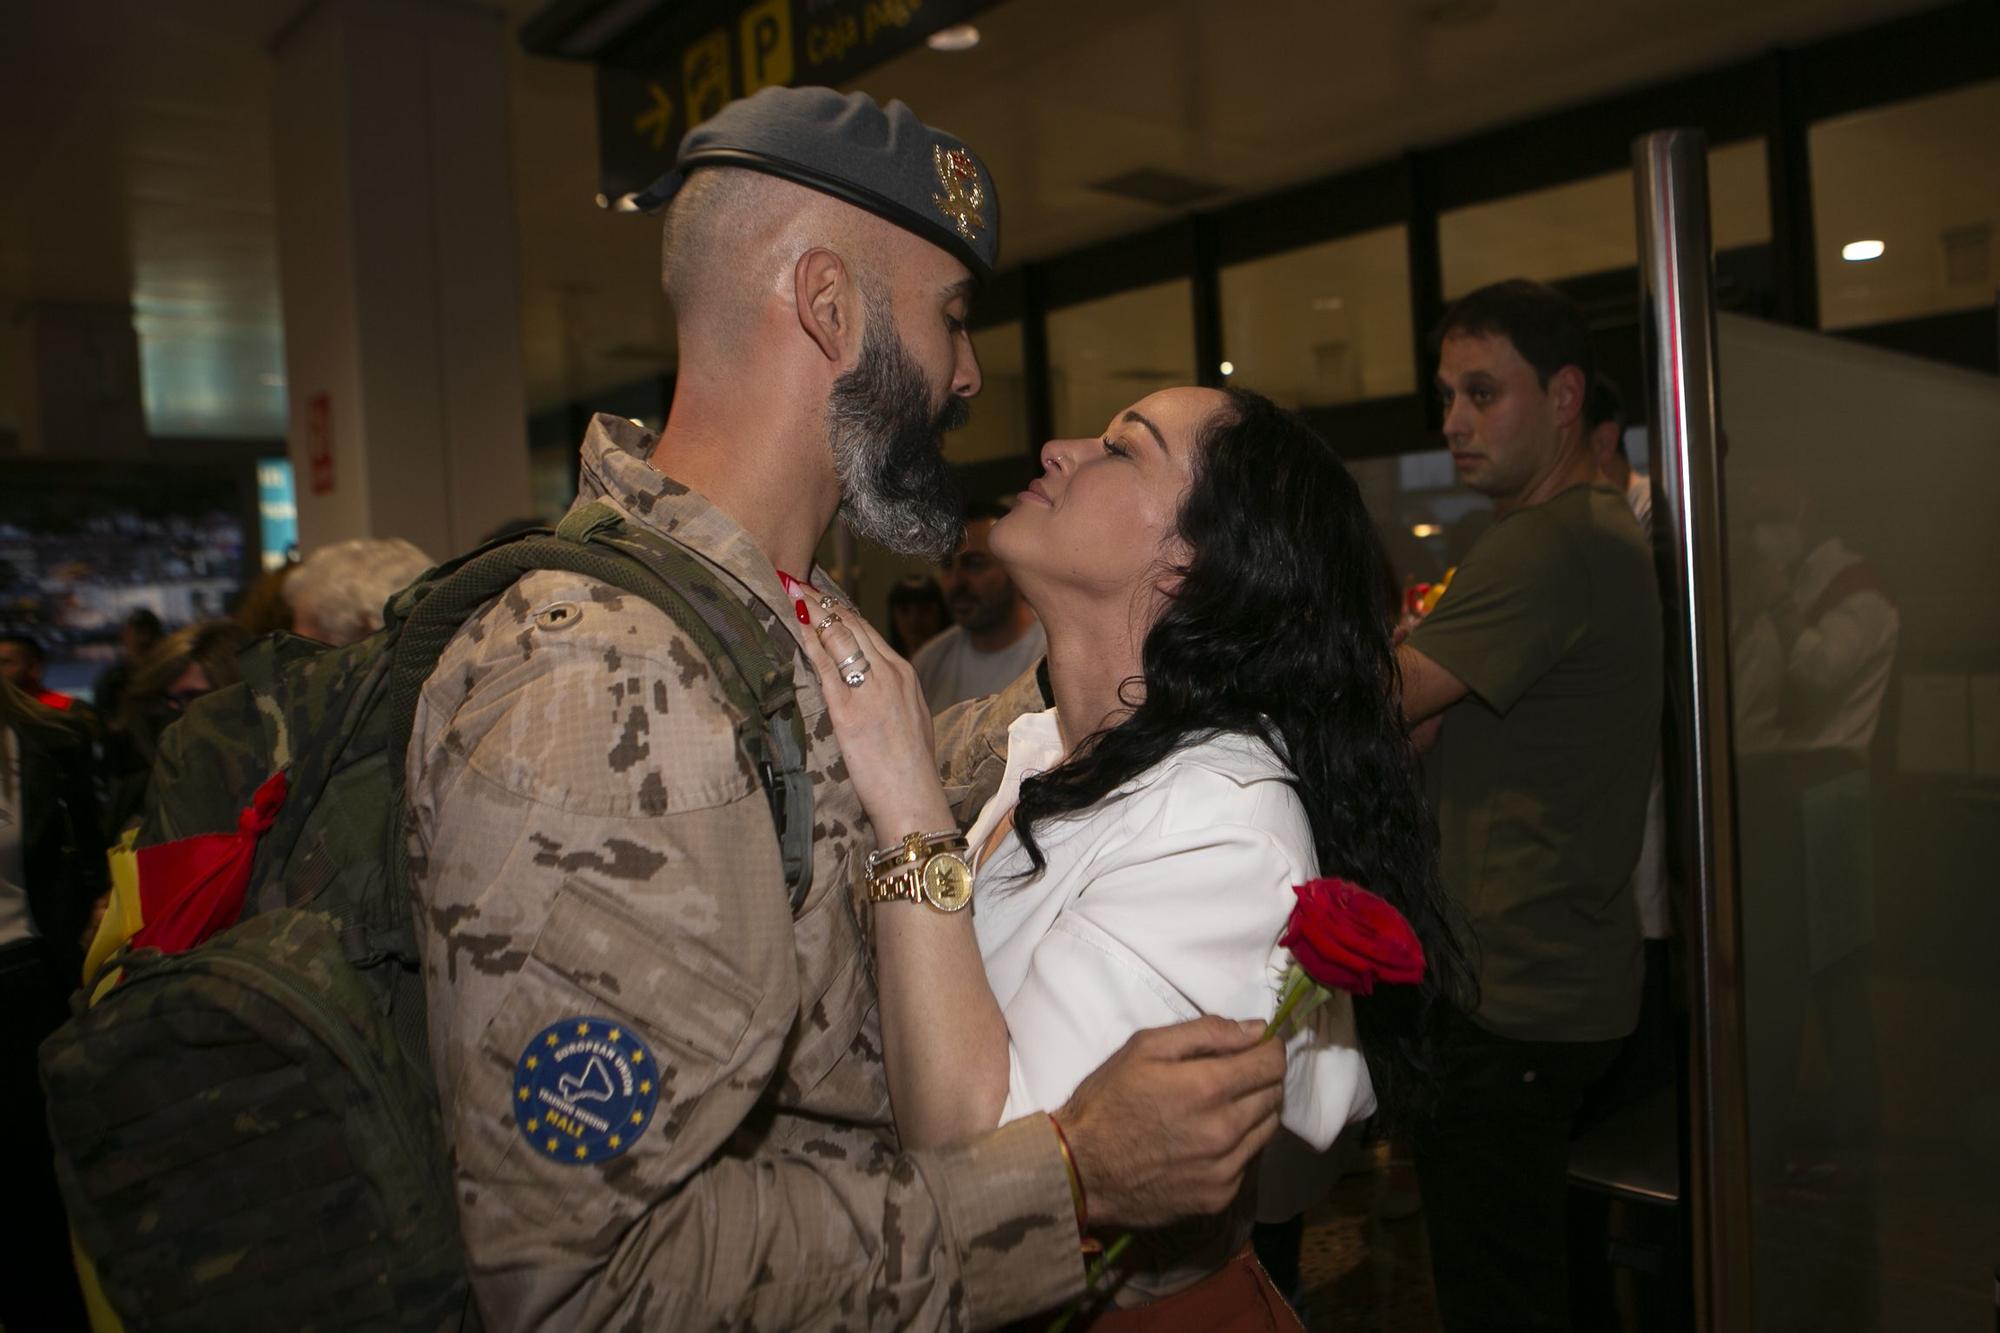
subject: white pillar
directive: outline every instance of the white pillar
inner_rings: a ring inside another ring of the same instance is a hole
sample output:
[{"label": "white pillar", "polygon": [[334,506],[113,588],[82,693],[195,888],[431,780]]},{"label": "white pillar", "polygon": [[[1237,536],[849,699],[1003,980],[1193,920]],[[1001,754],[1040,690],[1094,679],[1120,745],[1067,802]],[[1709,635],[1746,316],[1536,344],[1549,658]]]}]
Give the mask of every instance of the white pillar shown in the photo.
[{"label": "white pillar", "polygon": [[418,0],[322,0],[283,38],[277,52],[275,135],[278,232],[289,399],[288,448],[296,474],[302,549],[353,537],[403,537],[440,559],[468,547],[490,528],[531,511],[508,116],[508,29],[498,9]]}]

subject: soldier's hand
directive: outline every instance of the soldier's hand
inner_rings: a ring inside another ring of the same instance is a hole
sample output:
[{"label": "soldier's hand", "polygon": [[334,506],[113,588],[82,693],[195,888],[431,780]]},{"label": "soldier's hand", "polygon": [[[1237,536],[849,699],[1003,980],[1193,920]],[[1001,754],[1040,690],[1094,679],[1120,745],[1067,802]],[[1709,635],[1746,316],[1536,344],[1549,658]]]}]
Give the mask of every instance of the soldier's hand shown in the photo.
[{"label": "soldier's hand", "polygon": [[1086,1189],[1091,1228],[1150,1228],[1192,1216],[1223,1212],[1236,1199],[1245,1172],[1279,1126],[1285,1066],[1283,1041],[1259,1042],[1264,1024],[1209,1017],[1171,1027],[1142,1031],[1085,1080],[1058,1115]]}]

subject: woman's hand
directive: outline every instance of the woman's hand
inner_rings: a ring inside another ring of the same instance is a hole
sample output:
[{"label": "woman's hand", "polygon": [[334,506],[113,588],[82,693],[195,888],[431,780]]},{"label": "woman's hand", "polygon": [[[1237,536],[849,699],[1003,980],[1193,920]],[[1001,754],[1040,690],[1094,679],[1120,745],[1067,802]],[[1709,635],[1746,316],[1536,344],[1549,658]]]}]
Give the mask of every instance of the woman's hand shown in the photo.
[{"label": "woman's hand", "polygon": [[[931,714],[913,668],[852,608],[822,609],[813,627],[800,636],[807,656],[818,674],[830,718],[852,782],[882,845],[891,845],[910,833],[943,831],[955,823],[936,771]],[[847,683],[858,674],[860,684]]]},{"label": "woman's hand", "polygon": [[[1009,1045],[1005,1020],[988,982],[968,911],[945,913],[921,902],[892,900],[873,905],[877,984],[887,1079],[899,1132],[906,1147],[930,1147],[965,1141],[996,1126],[1008,1087]],[[816,672],[849,776],[882,845],[893,845],[910,833],[940,832],[956,826],[934,766],[932,720],[913,669],[852,608],[820,608],[818,620],[799,637]],[[953,1015],[949,1024],[935,1021],[939,1011]]]}]

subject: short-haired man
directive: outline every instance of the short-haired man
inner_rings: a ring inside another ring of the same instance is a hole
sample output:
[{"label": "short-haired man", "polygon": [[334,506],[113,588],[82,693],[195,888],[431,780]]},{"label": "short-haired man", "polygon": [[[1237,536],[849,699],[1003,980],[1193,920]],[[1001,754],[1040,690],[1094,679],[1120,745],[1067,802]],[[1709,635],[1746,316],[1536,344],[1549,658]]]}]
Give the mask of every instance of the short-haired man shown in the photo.
[{"label": "short-haired man", "polygon": [[1587,438],[1586,400],[1593,370],[1587,327],[1573,305],[1550,288],[1518,279],[1479,290],[1455,302],[1442,320],[1437,385],[1444,407],[1444,433],[1461,481],[1491,498],[1497,518],[1464,559],[1443,599],[1399,648],[1406,715],[1413,725],[1444,714],[1436,750],[1443,880],[1468,917],[1479,961],[1480,1003],[1447,1031],[1436,1115],[1416,1132],[1416,1164],[1430,1234],[1440,1313],[1447,1329],[1568,1327],[1565,1218],[1566,1164],[1571,1123],[1586,1088],[1603,1072],[1637,1019],[1641,979],[1641,937],[1629,882],[1641,841],[1661,708],[1661,614],[1649,551],[1621,495],[1602,483]]},{"label": "short-haired man", "polygon": [[940,566],[939,581],[954,623],[915,655],[912,662],[930,709],[938,713],[960,702],[997,694],[1047,655],[1046,632],[1002,565],[989,549],[992,527],[1005,513],[995,504],[978,504],[968,507],[966,529],[955,551]]},{"label": "short-haired man", "polygon": [[[854,873],[875,849],[926,831],[870,828],[826,719],[823,689],[870,688],[862,661],[828,682],[794,659],[815,819],[809,894],[789,902],[766,794],[734,741],[739,723],[693,639],[651,604],[566,572],[531,573],[460,631],[423,690],[408,759],[412,859],[433,1056],[473,1284],[488,1328],[991,1328],[1059,1306],[1082,1289],[1081,1227],[1144,1228],[1228,1207],[1279,1113],[1284,1063],[1251,1026],[1212,1018],[1140,1035],[1091,1076],[1056,1117],[1029,1116],[952,1147],[902,1152],[894,1134],[867,937],[873,911],[933,911],[926,903],[855,902]],[[957,140],[858,93],[772,88],[729,106],[691,131],[659,193],[672,196],[662,262],[681,355],[671,416],[658,438],[622,418],[596,417],[584,444],[579,502],[601,502],[693,551],[791,653],[809,617],[844,603],[811,556],[837,510],[864,537],[935,561],[956,546],[960,519],[940,441],[981,383],[965,324],[969,295],[997,258],[997,206],[986,168]],[[962,809],[999,783],[990,763],[959,784]],[[544,1124],[535,1106],[582,1106],[596,1124],[568,1114]]]}]

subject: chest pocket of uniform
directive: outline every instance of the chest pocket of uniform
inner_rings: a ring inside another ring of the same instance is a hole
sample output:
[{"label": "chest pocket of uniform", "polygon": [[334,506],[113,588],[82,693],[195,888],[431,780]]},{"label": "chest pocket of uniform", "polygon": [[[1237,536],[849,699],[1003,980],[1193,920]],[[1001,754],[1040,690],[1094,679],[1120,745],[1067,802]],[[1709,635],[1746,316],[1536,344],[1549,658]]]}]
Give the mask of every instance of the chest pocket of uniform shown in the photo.
[{"label": "chest pocket of uniform", "polygon": [[[635,1216],[694,1172],[740,1117],[734,1109],[709,1106],[714,1125],[703,1122],[704,1099],[736,1059],[756,1007],[756,995],[718,959],[660,935],[595,887],[573,877],[562,885],[536,941],[464,1070],[454,1103],[460,1212],[478,1264],[573,1254],[619,1215]],[[607,1043],[599,1059],[577,1049],[586,1041]]]}]

